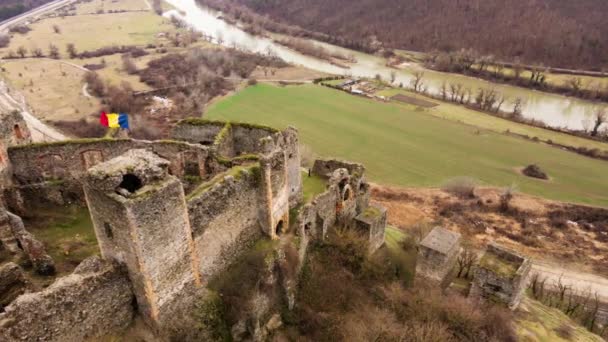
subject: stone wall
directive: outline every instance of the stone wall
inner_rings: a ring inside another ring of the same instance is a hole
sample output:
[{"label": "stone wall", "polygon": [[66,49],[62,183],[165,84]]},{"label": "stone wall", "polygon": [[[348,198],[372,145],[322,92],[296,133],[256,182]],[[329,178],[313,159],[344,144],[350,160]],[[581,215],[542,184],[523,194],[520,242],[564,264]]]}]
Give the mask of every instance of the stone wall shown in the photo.
[{"label": "stone wall", "polygon": [[211,146],[213,145],[218,134],[226,124],[226,122],[205,120],[201,119],[196,119],[186,119],[179,122],[174,128],[171,135],[173,139],[185,141],[195,144],[199,144],[207,146]]},{"label": "stone wall", "polygon": [[195,190],[188,199],[187,203],[189,216],[193,234],[196,253],[202,282],[206,282],[236,259],[241,252],[247,249],[249,245],[262,236],[262,230],[259,222],[260,210],[260,171],[258,165],[247,167],[241,167],[219,175],[215,179]]},{"label": "stone wall", "polygon": [[474,271],[474,277],[468,297],[475,301],[485,300],[497,303],[502,303],[514,310],[518,307],[525,291],[532,264],[530,260],[514,252],[494,243],[490,243]]},{"label": "stone wall", "polygon": [[27,125],[22,116],[18,111],[12,111],[10,112],[0,112],[0,189],[5,188],[11,184],[11,172],[7,149],[12,146],[17,146],[31,143],[31,135],[27,126]]},{"label": "stone wall", "polygon": [[40,292],[24,294],[11,303],[0,316],[0,341],[81,341],[115,332],[120,332],[130,325],[134,316],[133,297],[130,283],[124,271],[114,263],[102,261],[95,256],[82,262],[71,275],[58,279],[51,286]]},{"label": "stone wall", "polygon": [[420,243],[418,247],[418,253],[416,265],[416,276],[435,283],[442,286],[447,286],[448,277],[454,266],[460,253],[460,248],[461,235],[441,227],[435,227]]},{"label": "stone wall", "polygon": [[213,163],[210,157],[209,147],[174,141],[147,141],[123,139],[114,140],[108,139],[88,139],[54,143],[38,144],[9,148],[9,156],[12,166],[13,178],[16,182],[16,187],[7,191],[6,196],[8,206],[19,214],[27,211],[27,204],[45,201],[56,204],[83,200],[82,181],[88,169],[100,163],[118,156],[131,149],[146,149],[156,153],[170,162],[169,171],[182,180],[190,175],[204,179],[209,178],[219,171],[219,166]]},{"label": "stone wall", "polygon": [[[311,202],[303,206],[297,218],[297,225],[300,236],[310,239],[324,239],[330,229],[336,225],[356,229],[358,225],[355,218],[365,212],[369,205],[369,189],[364,176],[364,167],[359,164],[333,160],[316,160],[313,167],[313,173],[327,179],[328,183],[326,191],[314,197]],[[374,251],[384,243],[384,232],[386,225],[386,211],[383,207],[377,206],[378,215],[374,216],[375,220],[365,223],[362,229],[369,235],[370,251]],[[348,171],[352,170],[353,174]]]}]

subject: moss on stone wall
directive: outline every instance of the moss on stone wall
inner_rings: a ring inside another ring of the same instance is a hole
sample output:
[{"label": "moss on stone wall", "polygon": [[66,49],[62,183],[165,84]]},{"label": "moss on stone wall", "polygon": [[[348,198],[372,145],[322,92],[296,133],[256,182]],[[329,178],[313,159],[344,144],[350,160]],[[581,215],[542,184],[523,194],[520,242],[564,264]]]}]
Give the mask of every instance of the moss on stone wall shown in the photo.
[{"label": "moss on stone wall", "polygon": [[122,142],[131,141],[131,139],[119,139],[97,138],[91,138],[87,139],[79,139],[60,141],[53,142],[35,143],[26,145],[16,146],[10,147],[9,150],[24,150],[37,149],[49,147],[55,147],[77,145],[85,145],[90,144],[103,143]]},{"label": "moss on stone wall", "polygon": [[507,260],[496,255],[494,253],[486,252],[479,262],[478,266],[482,268],[490,271],[501,277],[508,278],[510,279],[514,277],[520,265],[518,263]]},{"label": "moss on stone wall", "polygon": [[227,176],[231,176],[238,180],[247,175],[250,174],[257,183],[261,174],[259,162],[254,164],[247,165],[241,166],[237,166],[230,169],[217,175],[207,182],[200,185],[187,196],[187,200],[190,200],[203,194],[217,184],[222,183]]},{"label": "moss on stone wall", "polygon": [[[183,125],[187,125],[202,126],[209,125],[224,126],[229,122],[225,121],[211,120],[199,118],[188,118],[178,122],[177,126]],[[279,130],[268,126],[250,123],[230,121],[231,126],[237,126],[247,128],[256,129],[260,129],[274,133],[279,132]]]},{"label": "moss on stone wall", "polygon": [[378,217],[382,214],[380,210],[377,208],[372,206],[368,206],[363,213],[363,217],[370,219],[372,219]]},{"label": "moss on stone wall", "polygon": [[228,121],[216,136],[213,145],[216,149],[219,148],[224,141],[229,135],[231,131],[231,125]]}]

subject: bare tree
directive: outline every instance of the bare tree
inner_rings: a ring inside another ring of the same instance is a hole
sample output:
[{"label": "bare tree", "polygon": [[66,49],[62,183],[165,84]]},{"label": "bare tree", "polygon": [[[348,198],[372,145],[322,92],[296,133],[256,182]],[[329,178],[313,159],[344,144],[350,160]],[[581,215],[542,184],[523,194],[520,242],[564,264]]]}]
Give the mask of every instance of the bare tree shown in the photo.
[{"label": "bare tree", "polygon": [[594,116],[593,128],[591,134],[591,136],[597,136],[599,132],[600,127],[605,123],[608,121],[608,113],[607,113],[605,108],[598,108],[595,113]]},{"label": "bare tree", "polygon": [[578,77],[570,77],[566,82],[566,86],[571,90],[573,94],[577,95],[579,94],[581,90],[583,85],[583,81],[582,78]]},{"label": "bare tree", "polygon": [[522,98],[519,97],[514,100],[514,104],[513,108],[512,115],[518,117],[522,115],[523,111],[524,102]]},{"label": "bare tree", "polygon": [[21,46],[17,49],[17,53],[21,58],[25,58],[25,57],[27,53],[27,49],[25,47]]},{"label": "bare tree", "polygon": [[66,50],[70,58],[73,59],[77,57],[77,51],[74,44],[72,43],[68,43],[66,46]]},{"label": "bare tree", "polygon": [[152,5],[154,10],[156,14],[161,15],[162,15],[163,11],[161,0],[154,0]]},{"label": "bare tree", "polygon": [[396,78],[396,73],[395,71],[391,71],[390,74],[390,81],[392,85],[395,82]]},{"label": "bare tree", "polygon": [[49,56],[54,59],[59,59],[60,57],[59,50],[57,46],[51,43],[49,46]]},{"label": "bare tree", "polygon": [[10,43],[10,35],[6,34],[0,34],[0,48],[2,48],[7,47]]},{"label": "bare tree", "polygon": [[59,26],[57,25],[53,25],[53,31],[57,34],[61,34],[61,30]]},{"label": "bare tree", "polygon": [[443,100],[447,100],[447,85],[446,81],[443,81],[441,86],[440,89],[440,94]]},{"label": "bare tree", "polygon": [[510,210],[510,204],[517,190],[515,185],[511,185],[503,190],[500,196],[500,209],[502,212],[506,212]]},{"label": "bare tree", "polygon": [[123,68],[127,73],[131,75],[136,74],[138,70],[136,65],[133,60],[129,54],[125,54],[122,56]]},{"label": "bare tree", "polygon": [[468,279],[472,268],[475,263],[477,259],[477,254],[473,251],[471,249],[465,248],[463,252],[459,256],[457,262],[458,266],[458,270],[457,277],[462,278]]},{"label": "bare tree", "polygon": [[43,57],[43,53],[42,49],[35,47],[32,51],[32,55],[37,58]]},{"label": "bare tree", "polygon": [[425,88],[423,81],[424,79],[425,73],[422,71],[415,71],[413,74],[413,78],[410,82],[410,83],[412,87],[415,92],[422,92]]}]

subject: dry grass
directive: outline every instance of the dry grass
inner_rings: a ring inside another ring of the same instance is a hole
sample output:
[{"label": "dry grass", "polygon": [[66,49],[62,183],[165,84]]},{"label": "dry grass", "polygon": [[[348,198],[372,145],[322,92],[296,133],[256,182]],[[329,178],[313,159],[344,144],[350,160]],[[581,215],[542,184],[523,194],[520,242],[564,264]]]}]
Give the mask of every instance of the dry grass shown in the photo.
[{"label": "dry grass", "polygon": [[85,97],[82,93],[82,79],[84,71],[56,60],[10,60],[3,65],[6,71],[1,74],[10,84],[24,95],[34,114],[39,118],[45,120],[77,120],[88,115],[97,110],[100,104],[97,99]]},{"label": "dry grass", "polygon": [[515,194],[506,213],[500,210],[500,189],[486,188],[478,188],[475,192],[477,198],[467,199],[452,195],[438,189],[403,189],[374,186],[372,199],[390,209],[389,224],[396,226],[407,232],[412,230],[420,222],[440,225],[463,234],[465,239],[470,240],[474,247],[481,248],[489,241],[496,241],[530,256],[567,265],[588,271],[597,272],[604,274],[608,273],[608,237],[605,232],[608,227],[608,209],[579,206],[546,200],[523,194]]}]

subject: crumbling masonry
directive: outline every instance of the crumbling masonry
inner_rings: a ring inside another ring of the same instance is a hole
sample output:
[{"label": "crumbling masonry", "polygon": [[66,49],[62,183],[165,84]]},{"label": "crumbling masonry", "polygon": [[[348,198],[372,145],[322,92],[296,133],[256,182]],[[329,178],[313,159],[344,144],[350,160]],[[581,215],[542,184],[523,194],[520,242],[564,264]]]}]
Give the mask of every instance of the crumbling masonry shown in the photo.
[{"label": "crumbling masonry", "polygon": [[[31,203],[46,201],[51,203],[86,202],[90,211],[103,260],[87,277],[95,279],[93,289],[107,295],[107,288],[122,288],[121,295],[134,296],[138,312],[150,326],[162,335],[177,327],[199,296],[204,296],[208,281],[224,270],[259,238],[281,239],[294,226],[301,240],[300,255],[303,259],[309,240],[324,238],[330,229],[337,225],[360,230],[369,236],[371,252],[383,245],[386,209],[369,205],[370,193],[362,165],[333,160],[315,162],[313,173],[327,179],[327,190],[300,208],[296,217],[290,217],[290,211],[302,203],[302,188],[298,135],[294,128],[279,131],[268,127],[188,118],[174,128],[173,140],[155,141],[92,139],[8,147],[11,174],[10,182],[5,182],[4,195],[8,209],[18,214],[30,210]],[[52,340],[100,336],[103,332],[99,326],[84,327],[72,336],[68,327],[59,325],[54,336],[44,335],[51,326],[42,319],[26,329],[15,322],[29,311],[35,317],[35,308],[19,298],[0,313],[0,325],[11,329],[0,329],[0,339],[38,338]],[[94,309],[85,310],[83,321],[107,320],[113,329],[121,327],[100,302]],[[130,312],[123,300],[108,300],[126,318]],[[64,282],[48,291],[64,291],[68,296],[74,292],[63,287],[72,284]],[[50,297],[44,293],[33,293],[31,301],[43,301]],[[55,315],[71,315],[58,305]],[[292,283],[287,294],[293,300]],[[128,279],[126,289],[120,279]],[[84,276],[74,274],[72,281]]]}]

